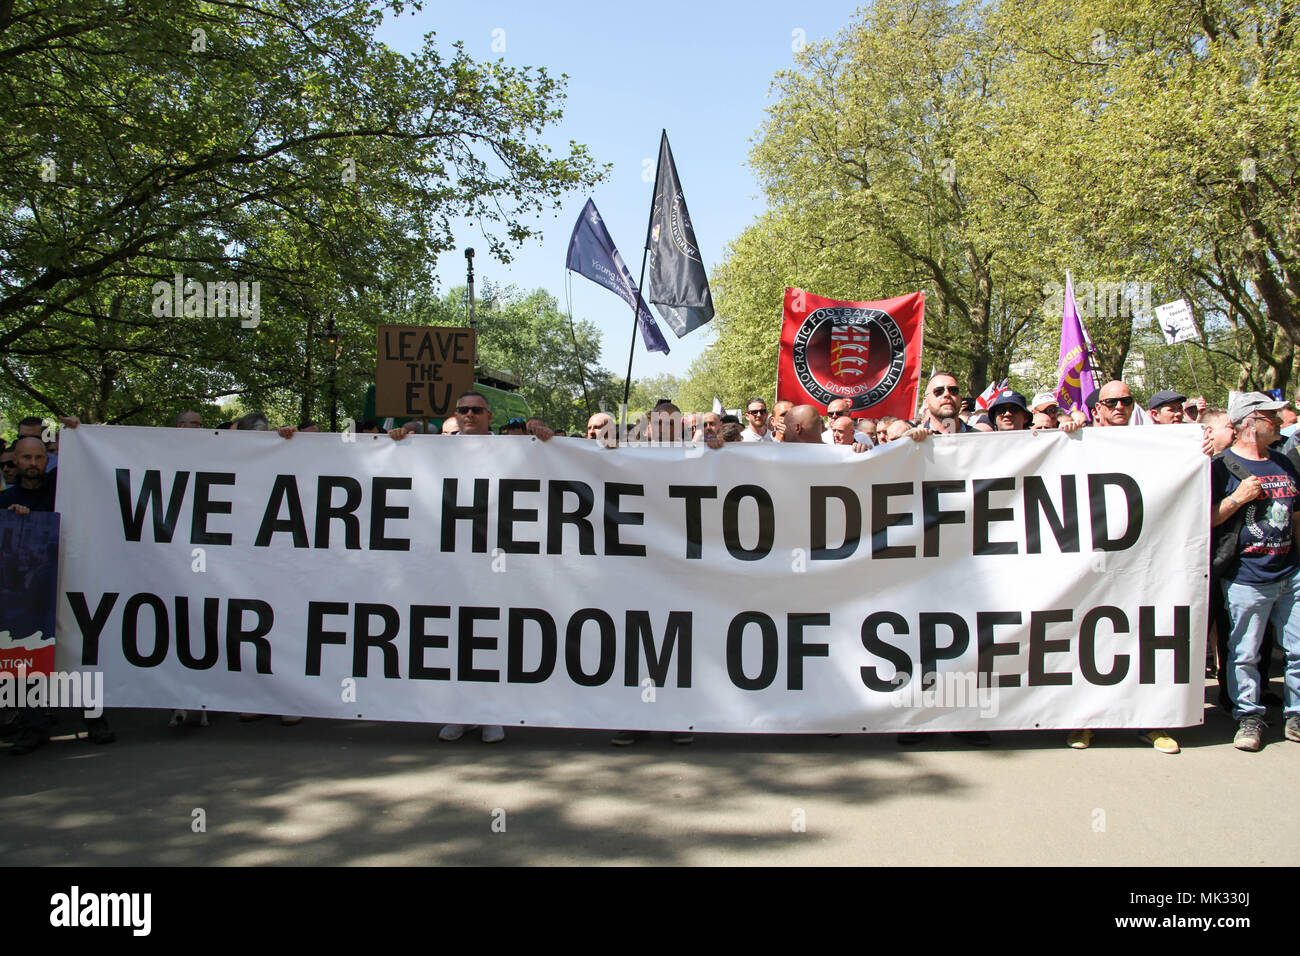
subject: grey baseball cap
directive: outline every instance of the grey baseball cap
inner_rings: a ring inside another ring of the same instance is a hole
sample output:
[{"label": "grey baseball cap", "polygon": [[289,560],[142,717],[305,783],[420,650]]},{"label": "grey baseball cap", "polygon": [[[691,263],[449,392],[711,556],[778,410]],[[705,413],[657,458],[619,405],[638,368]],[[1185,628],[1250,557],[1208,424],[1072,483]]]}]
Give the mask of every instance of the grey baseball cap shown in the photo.
[{"label": "grey baseball cap", "polygon": [[1228,405],[1228,414],[1233,424],[1238,424],[1252,413],[1262,411],[1277,411],[1285,407],[1286,403],[1281,401],[1275,401],[1265,394],[1258,392],[1237,393],[1230,394]]}]

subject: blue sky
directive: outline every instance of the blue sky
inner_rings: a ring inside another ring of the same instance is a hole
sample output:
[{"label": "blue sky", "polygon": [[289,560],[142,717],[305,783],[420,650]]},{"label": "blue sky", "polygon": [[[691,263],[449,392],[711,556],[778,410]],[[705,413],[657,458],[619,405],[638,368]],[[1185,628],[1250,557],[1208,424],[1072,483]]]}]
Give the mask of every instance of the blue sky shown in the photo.
[{"label": "blue sky", "polygon": [[[460,39],[471,57],[519,66],[545,66],[552,75],[568,74],[564,120],[544,138],[556,150],[573,140],[585,144],[598,162],[613,164],[608,177],[591,195],[634,278],[638,279],[661,128],[666,128],[705,264],[711,270],[727,247],[764,209],[759,187],[746,163],[752,140],[764,120],[771,80],[778,70],[793,66],[795,44],[832,37],[852,20],[857,5],[849,2],[793,3],[665,2],[603,5],[477,1],[460,5],[428,4],[424,10],[388,18],[377,37],[393,49],[414,53],[431,30],[444,51]],[[475,224],[464,221],[458,231],[459,248],[440,257],[437,268],[443,289],[465,282],[463,247],[474,246],[476,278],[550,291],[565,308],[565,255],[571,230],[588,196],[574,192],[558,212],[545,214],[534,222],[543,237],[519,249],[508,268],[490,258]],[[620,375],[625,374],[632,329],[631,311],[616,295],[579,276],[572,277],[572,302],[575,318],[592,320],[602,331],[602,365]],[[712,338],[707,326],[680,340],[661,322],[671,354],[647,353],[638,341],[633,379],[665,373],[682,376]],[[781,303],[774,302],[773,323],[779,322]]]}]

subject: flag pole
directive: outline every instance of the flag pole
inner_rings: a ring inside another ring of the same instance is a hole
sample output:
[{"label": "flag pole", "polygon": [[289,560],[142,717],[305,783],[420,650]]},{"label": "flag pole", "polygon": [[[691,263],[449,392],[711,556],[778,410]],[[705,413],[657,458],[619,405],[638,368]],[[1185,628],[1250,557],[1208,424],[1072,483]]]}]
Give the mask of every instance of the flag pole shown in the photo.
[{"label": "flag pole", "polygon": [[593,414],[585,381],[581,356],[579,350],[575,332],[571,298],[571,272],[566,269],[565,278],[566,303],[568,314],[569,326],[573,343],[578,372],[583,392],[584,402],[587,411],[588,419]]},{"label": "flag pole", "polygon": [[[625,391],[623,405],[623,415],[626,416],[626,409],[629,402],[632,367],[639,322],[639,313],[642,301],[646,263],[649,249],[649,240],[655,213],[661,171],[657,162],[654,186],[652,192],[652,202],[647,224],[646,241],[643,245],[643,256],[637,290],[636,302],[633,307],[634,320],[627,375],[625,379]],[[661,150],[660,155],[662,158],[662,142],[666,134],[666,129],[661,129]]]},{"label": "flag pole", "polygon": [[1189,371],[1191,372],[1193,380],[1198,392],[1202,392],[1195,372],[1194,367],[1190,353],[1190,349],[1185,338],[1183,342],[1185,348],[1185,352],[1189,366]]}]

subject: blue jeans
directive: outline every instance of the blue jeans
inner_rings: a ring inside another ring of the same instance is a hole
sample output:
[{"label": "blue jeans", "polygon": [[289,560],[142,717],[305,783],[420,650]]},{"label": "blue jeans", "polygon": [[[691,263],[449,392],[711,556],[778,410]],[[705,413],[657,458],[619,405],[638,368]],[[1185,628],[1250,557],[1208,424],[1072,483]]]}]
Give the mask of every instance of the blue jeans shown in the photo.
[{"label": "blue jeans", "polygon": [[1227,682],[1229,694],[1234,704],[1233,717],[1239,720],[1246,716],[1264,717],[1265,709],[1261,702],[1259,660],[1266,624],[1272,621],[1278,639],[1284,647],[1286,658],[1285,681],[1285,715],[1290,716],[1300,714],[1300,569],[1285,578],[1265,584],[1246,584],[1224,580],[1224,591],[1231,628],[1228,638]]}]

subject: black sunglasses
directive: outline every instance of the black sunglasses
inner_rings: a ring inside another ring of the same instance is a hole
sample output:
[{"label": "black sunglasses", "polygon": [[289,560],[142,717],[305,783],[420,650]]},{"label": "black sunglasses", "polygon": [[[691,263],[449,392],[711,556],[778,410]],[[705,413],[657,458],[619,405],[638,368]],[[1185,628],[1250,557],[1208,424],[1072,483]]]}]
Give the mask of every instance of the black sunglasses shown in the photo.
[{"label": "black sunglasses", "polygon": [[946,393],[955,396],[960,394],[960,390],[958,386],[937,386],[932,390],[932,394],[937,397]]},{"label": "black sunglasses", "polygon": [[473,413],[486,413],[490,410],[484,406],[457,406],[456,411],[457,414],[465,415]]},{"label": "black sunglasses", "polygon": [[1127,408],[1134,405],[1134,397],[1121,397],[1099,400],[1099,404],[1101,404],[1112,410],[1119,406]]}]

